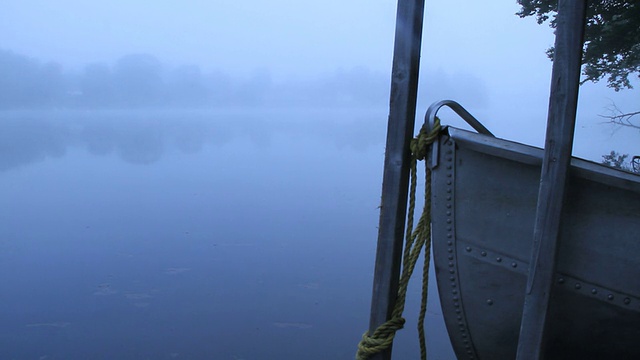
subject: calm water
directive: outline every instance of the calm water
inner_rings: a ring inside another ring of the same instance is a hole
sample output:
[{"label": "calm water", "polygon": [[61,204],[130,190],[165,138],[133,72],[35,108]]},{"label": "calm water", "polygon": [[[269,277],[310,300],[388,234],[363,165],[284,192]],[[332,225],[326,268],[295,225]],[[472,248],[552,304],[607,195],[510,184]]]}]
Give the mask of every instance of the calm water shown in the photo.
[{"label": "calm water", "polygon": [[[352,359],[362,332],[367,329],[386,126],[386,110],[374,111],[258,111],[12,112],[0,114],[0,329],[0,359]],[[430,359],[453,359],[437,301],[433,296],[429,307]],[[407,328],[397,337],[394,359],[415,358],[418,347],[414,328],[419,289],[412,287]]]}]

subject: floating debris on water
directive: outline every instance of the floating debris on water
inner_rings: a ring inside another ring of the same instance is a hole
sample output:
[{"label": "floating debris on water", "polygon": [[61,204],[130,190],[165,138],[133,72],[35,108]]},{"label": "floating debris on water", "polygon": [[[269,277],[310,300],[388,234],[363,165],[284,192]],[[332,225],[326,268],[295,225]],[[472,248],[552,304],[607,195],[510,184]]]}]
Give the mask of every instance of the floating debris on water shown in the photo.
[{"label": "floating debris on water", "polygon": [[98,286],[98,290],[92,294],[100,296],[111,295],[115,294],[119,291],[114,290],[109,283],[103,283],[99,285]]},{"label": "floating debris on water", "polygon": [[306,323],[286,322],[274,322],[272,325],[279,328],[287,328],[304,329],[308,329],[312,327],[314,327],[310,324]]},{"label": "floating debris on water", "polygon": [[166,274],[173,275],[180,274],[191,270],[191,268],[167,268],[165,272]]},{"label": "floating debris on water", "polygon": [[305,289],[314,290],[316,290],[320,288],[320,284],[317,282],[308,282],[310,283],[299,284],[298,287]]}]

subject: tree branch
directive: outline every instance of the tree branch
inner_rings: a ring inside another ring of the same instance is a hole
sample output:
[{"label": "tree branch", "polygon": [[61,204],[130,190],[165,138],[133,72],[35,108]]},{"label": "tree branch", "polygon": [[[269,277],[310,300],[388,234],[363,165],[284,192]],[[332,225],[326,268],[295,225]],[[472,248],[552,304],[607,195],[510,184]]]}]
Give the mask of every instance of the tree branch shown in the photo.
[{"label": "tree branch", "polygon": [[606,108],[612,115],[597,115],[606,119],[611,123],[617,125],[634,128],[636,129],[640,129],[640,124],[633,118],[637,115],[640,115],[640,111],[629,112],[627,113],[623,112],[613,103]]}]

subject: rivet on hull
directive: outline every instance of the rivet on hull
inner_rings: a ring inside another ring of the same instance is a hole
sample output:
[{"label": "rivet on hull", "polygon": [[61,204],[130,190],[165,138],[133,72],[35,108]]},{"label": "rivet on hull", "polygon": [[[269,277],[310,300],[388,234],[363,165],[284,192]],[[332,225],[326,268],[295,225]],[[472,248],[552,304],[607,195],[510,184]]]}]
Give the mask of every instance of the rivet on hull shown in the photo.
[{"label": "rivet on hull", "polygon": [[[459,243],[455,241],[454,223],[455,211],[455,205],[453,201],[455,189],[455,175],[453,165],[455,154],[455,144],[449,139],[442,142],[449,148],[443,149],[445,164],[443,164],[445,169],[439,191],[445,191],[445,204],[446,208],[440,221],[444,220],[444,224],[446,240],[446,246],[448,261],[448,265],[450,285],[450,302],[456,315],[456,326],[458,329],[458,341],[462,341],[468,355],[468,359],[472,360],[476,359],[474,349],[467,326],[468,326],[463,310],[463,306],[461,303],[461,293],[458,289],[458,284],[457,263],[455,259],[462,253],[462,247],[458,247]],[[472,247],[468,246],[465,249],[468,254],[473,256]]]}]

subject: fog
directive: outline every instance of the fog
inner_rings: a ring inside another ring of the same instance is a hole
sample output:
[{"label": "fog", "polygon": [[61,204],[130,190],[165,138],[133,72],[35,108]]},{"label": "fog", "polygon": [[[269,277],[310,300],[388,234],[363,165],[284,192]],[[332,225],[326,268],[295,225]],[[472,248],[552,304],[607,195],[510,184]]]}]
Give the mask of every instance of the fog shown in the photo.
[{"label": "fog", "polygon": [[[163,358],[269,359],[274,358],[351,358],[358,341],[367,324],[378,209],[385,125],[383,112],[346,110],[298,111],[170,111],[17,111],[3,119],[0,166],[0,216],[4,219],[0,247],[3,304],[0,349],[3,358],[116,358],[120,359]],[[434,353],[451,354],[435,296],[429,308]],[[398,340],[398,356],[411,357],[416,353],[414,329]],[[418,288],[407,310],[417,312]]]},{"label": "fog", "polygon": [[[35,1],[6,1],[0,14],[0,297],[0,359],[351,359],[368,323],[388,111],[395,4],[394,0],[305,3],[284,0],[250,4],[220,1],[163,2],[157,4],[117,1],[101,4],[71,0],[49,2]],[[552,31],[530,19],[517,19],[515,3],[463,1],[427,1],[416,122],[419,127],[427,107],[438,99],[456,99],[499,137],[536,146],[543,144],[551,68],[544,52],[553,42]],[[602,117],[612,103],[626,111],[637,111],[637,89],[615,92],[602,84],[585,84],[581,89],[574,154],[597,162],[611,150],[638,155],[638,131],[608,125]],[[427,317],[429,358],[453,359],[433,280]],[[416,323],[420,291],[417,280],[409,290],[406,327],[396,338],[393,356],[400,359],[418,357]],[[453,113],[442,110],[443,123],[467,128]]]}]

